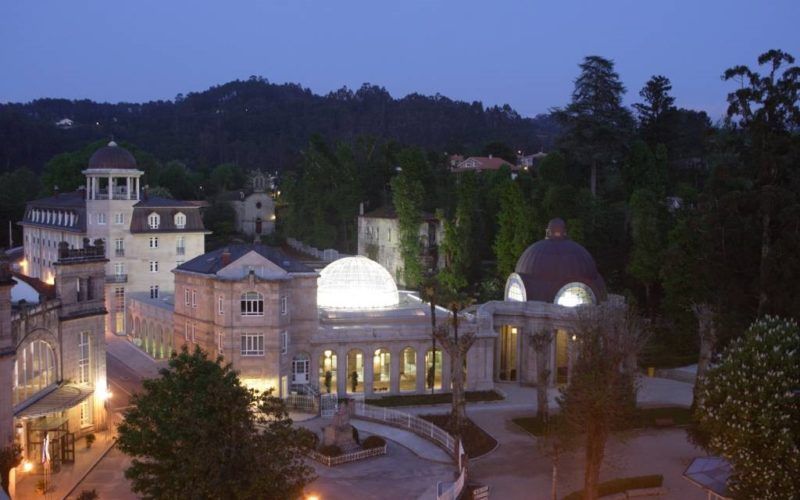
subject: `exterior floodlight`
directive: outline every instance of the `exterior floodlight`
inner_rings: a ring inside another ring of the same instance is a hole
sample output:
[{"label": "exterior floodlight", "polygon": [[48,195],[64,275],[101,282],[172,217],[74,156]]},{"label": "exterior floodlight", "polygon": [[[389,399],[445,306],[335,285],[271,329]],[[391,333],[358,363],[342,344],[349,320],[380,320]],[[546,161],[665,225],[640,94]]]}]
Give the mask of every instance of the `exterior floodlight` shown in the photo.
[{"label": "exterior floodlight", "polygon": [[383,266],[363,256],[355,256],[340,259],[333,262],[322,270],[318,282],[318,292],[317,301],[319,307],[332,309],[361,310],[394,307],[400,302],[396,284],[390,273]]}]

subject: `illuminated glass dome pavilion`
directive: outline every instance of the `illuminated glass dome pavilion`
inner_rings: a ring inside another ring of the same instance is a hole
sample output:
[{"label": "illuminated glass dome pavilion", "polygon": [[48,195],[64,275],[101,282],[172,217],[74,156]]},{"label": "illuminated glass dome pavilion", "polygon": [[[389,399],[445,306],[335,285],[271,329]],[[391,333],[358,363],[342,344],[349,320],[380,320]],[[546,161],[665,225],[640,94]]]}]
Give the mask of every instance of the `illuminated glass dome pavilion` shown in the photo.
[{"label": "illuminated glass dome pavilion", "polygon": [[385,308],[396,306],[399,302],[398,290],[394,280],[389,272],[382,266],[376,262],[364,256],[356,256],[339,259],[326,266],[321,272],[318,282],[317,302],[319,307],[331,309],[359,310]]}]

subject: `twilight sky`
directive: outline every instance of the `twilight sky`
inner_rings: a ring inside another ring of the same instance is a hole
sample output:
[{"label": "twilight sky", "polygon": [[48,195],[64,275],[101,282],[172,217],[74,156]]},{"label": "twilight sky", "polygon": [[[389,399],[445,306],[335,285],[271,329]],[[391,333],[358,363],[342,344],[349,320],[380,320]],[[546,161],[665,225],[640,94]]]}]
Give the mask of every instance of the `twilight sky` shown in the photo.
[{"label": "twilight sky", "polygon": [[107,0],[8,0],[0,3],[0,102],[27,101],[41,97],[86,98],[109,102],[163,99],[252,75],[262,75],[272,82],[295,82],[322,94],[345,85],[357,89],[363,82],[384,85],[395,98],[414,92],[443,95],[465,101],[480,100],[488,105],[508,103],[527,117],[567,103],[582,56],[596,54],[613,59],[628,90],[626,103],[638,102],[638,91],[651,74],[664,74],[672,80],[678,106],[707,110],[715,119],[723,113],[725,95],[732,87],[718,78],[727,67],[737,64],[754,65],[757,55],[771,48],[781,48],[800,58],[800,2],[796,0],[628,0],[558,1],[530,0],[225,0],[139,0],[126,2]]}]

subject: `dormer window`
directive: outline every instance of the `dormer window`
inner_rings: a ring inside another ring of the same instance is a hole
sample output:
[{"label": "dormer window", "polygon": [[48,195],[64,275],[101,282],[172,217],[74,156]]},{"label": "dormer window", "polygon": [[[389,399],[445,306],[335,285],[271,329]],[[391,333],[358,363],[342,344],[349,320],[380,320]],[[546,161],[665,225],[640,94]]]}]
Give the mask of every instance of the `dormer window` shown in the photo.
[{"label": "dormer window", "polygon": [[160,225],[160,216],[156,213],[151,213],[148,217],[148,227],[151,229],[158,229]]},{"label": "dormer window", "polygon": [[174,223],[177,229],[184,229],[186,224],[186,215],[180,212],[174,215]]}]

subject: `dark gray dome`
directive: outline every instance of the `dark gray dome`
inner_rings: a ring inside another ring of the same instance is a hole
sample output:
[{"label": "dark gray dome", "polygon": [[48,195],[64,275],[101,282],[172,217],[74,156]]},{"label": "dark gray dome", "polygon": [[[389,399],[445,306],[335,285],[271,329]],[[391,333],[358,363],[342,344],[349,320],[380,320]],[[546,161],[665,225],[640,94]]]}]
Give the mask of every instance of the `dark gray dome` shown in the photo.
[{"label": "dark gray dome", "polygon": [[570,283],[581,283],[591,288],[598,301],[605,300],[607,294],[604,281],[598,272],[593,258],[584,247],[568,238],[564,221],[560,219],[552,219],[548,225],[546,238],[528,247],[517,261],[515,271],[524,282],[527,301],[554,302],[557,294],[561,288]]},{"label": "dark gray dome", "polygon": [[137,164],[135,158],[128,150],[119,146],[112,140],[108,145],[97,150],[90,158],[88,166],[89,169],[137,169]]}]

